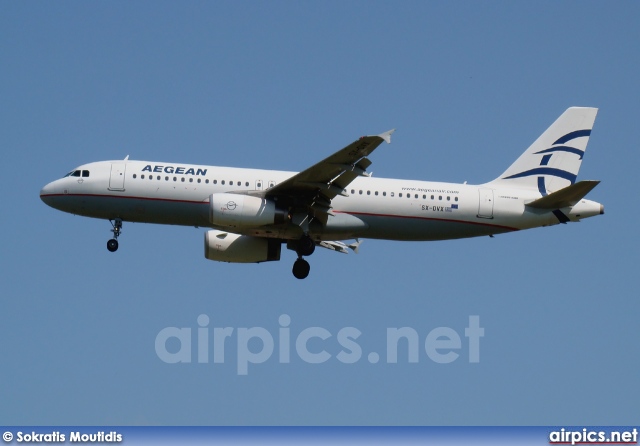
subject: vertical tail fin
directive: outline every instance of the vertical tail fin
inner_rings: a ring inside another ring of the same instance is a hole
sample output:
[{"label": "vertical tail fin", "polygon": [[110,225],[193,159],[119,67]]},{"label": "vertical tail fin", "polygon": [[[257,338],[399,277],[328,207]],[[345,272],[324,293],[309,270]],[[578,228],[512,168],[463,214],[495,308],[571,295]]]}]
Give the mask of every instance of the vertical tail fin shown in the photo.
[{"label": "vertical tail fin", "polygon": [[597,113],[597,108],[577,107],[570,107],[505,171],[505,172],[489,184],[511,187],[537,189],[544,197],[550,193],[564,188],[575,183]]}]

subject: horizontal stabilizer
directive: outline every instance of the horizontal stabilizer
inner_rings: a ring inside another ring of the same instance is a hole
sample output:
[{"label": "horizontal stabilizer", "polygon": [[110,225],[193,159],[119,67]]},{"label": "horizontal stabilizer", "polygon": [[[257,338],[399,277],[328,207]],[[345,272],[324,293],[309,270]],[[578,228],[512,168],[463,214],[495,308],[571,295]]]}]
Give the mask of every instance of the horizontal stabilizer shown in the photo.
[{"label": "horizontal stabilizer", "polygon": [[600,183],[600,181],[590,180],[584,180],[557,191],[527,204],[528,207],[539,209],[558,209],[575,205]]}]

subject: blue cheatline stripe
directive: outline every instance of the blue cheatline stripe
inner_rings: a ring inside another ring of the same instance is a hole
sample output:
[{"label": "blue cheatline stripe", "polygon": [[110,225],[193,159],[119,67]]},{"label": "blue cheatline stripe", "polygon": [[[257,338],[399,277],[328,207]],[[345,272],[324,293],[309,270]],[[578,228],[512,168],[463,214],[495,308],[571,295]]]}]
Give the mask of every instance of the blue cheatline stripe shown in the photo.
[{"label": "blue cheatline stripe", "polygon": [[[549,164],[548,163],[550,159],[553,156],[550,154],[543,156],[543,157],[540,163],[541,166],[545,166]],[[538,153],[540,153],[539,151]]]},{"label": "blue cheatline stripe", "polygon": [[512,179],[519,178],[536,175],[548,175],[558,177],[569,180],[572,184],[575,182],[577,175],[570,172],[559,169],[552,168],[546,167],[539,167],[503,178],[504,179]]},{"label": "blue cheatline stripe", "polygon": [[565,224],[571,220],[563,213],[563,212],[558,209],[556,210],[554,210],[553,213],[558,219],[560,223]]},{"label": "blue cheatline stripe", "polygon": [[591,129],[585,129],[583,130],[579,130],[571,132],[565,135],[554,142],[553,144],[562,144],[574,139],[581,137],[588,136],[590,136],[591,132]]},{"label": "blue cheatline stripe", "polygon": [[547,196],[547,194],[545,182],[545,178],[541,176],[539,177],[538,178],[538,189],[542,196]]},{"label": "blue cheatline stripe", "polygon": [[568,146],[556,146],[558,147],[554,147],[537,152],[534,153],[537,154],[547,153],[561,151],[572,153],[579,155],[581,160],[583,157],[585,152],[582,150]]}]

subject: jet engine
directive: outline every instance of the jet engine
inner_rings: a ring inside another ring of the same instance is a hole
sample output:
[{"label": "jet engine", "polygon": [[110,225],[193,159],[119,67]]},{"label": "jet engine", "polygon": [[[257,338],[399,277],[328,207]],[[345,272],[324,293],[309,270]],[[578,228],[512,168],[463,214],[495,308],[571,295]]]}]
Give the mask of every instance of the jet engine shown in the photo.
[{"label": "jet engine", "polygon": [[280,260],[281,250],[281,241],[277,239],[263,238],[237,234],[218,230],[210,230],[205,233],[205,257],[210,260],[234,263],[258,263],[268,261],[276,261]]},{"label": "jet engine", "polygon": [[260,226],[283,223],[288,219],[288,215],[287,211],[277,208],[273,201],[258,197],[240,194],[220,193],[215,193],[210,195],[210,201],[209,218],[211,223],[218,226],[232,227],[245,226]]}]

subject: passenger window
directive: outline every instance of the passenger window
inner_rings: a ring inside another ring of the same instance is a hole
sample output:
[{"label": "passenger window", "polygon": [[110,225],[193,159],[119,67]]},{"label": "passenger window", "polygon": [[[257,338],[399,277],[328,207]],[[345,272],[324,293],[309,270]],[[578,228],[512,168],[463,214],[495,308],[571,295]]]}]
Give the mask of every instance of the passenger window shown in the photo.
[{"label": "passenger window", "polygon": [[249,186],[249,182],[245,182],[245,186],[248,187]]},{"label": "passenger window", "polygon": [[359,194],[362,195],[363,191],[361,190],[359,190]]},{"label": "passenger window", "polygon": [[169,181],[169,177],[167,175],[165,178],[165,181]]},{"label": "passenger window", "polygon": [[161,176],[158,175],[157,178],[157,180],[161,180]]},{"label": "passenger window", "polygon": [[370,195],[370,191],[367,191],[367,195]]},{"label": "passenger window", "polygon": [[233,184],[233,181],[230,181],[229,184],[231,186],[233,186],[234,182]]},{"label": "passenger window", "polygon": [[141,179],[144,179],[145,177],[145,175],[143,174],[141,174]]},{"label": "passenger window", "polygon": [[386,192],[383,192],[383,196],[386,196]]},{"label": "passenger window", "polygon": [[378,191],[375,191],[375,195],[378,196]]},{"label": "passenger window", "polygon": [[351,194],[355,194],[355,190],[353,189],[351,189]]},{"label": "passenger window", "polygon": [[189,181],[191,184],[193,182],[193,178],[190,178]]},{"label": "passenger window", "polygon": [[423,199],[426,199],[428,197],[425,195],[423,195]]},{"label": "passenger window", "polygon": [[152,180],[153,180],[153,176],[151,175],[149,175],[149,179]]},{"label": "passenger window", "polygon": [[418,194],[415,194],[414,198],[417,199],[418,199]]},{"label": "passenger window", "polygon": [[400,192],[398,196],[401,198],[402,198],[403,194],[401,193]]},{"label": "passenger window", "polygon": [[174,183],[175,182],[177,181],[177,177],[174,176],[173,179]]},{"label": "passenger window", "polygon": [[448,196],[446,197],[447,201],[450,201],[450,196]]},{"label": "passenger window", "polygon": [[201,179],[199,177],[197,181],[199,183],[201,183]]},{"label": "passenger window", "polygon": [[185,182],[185,178],[183,176],[181,179],[181,182]]},{"label": "passenger window", "polygon": [[391,192],[390,195],[392,197],[394,197],[394,192]]},{"label": "passenger window", "polygon": [[458,201],[458,197],[455,197],[454,201],[455,199],[456,203]]},{"label": "passenger window", "polygon": [[221,183],[223,186],[225,184],[225,180],[222,180]]},{"label": "passenger window", "polygon": [[439,196],[439,200],[442,200],[442,196]]},{"label": "passenger window", "polygon": [[135,174],[133,174],[133,178],[136,179],[137,177],[137,175]]},{"label": "passenger window", "polygon": [[434,195],[431,195],[430,199],[431,197],[431,200],[434,200]]}]

